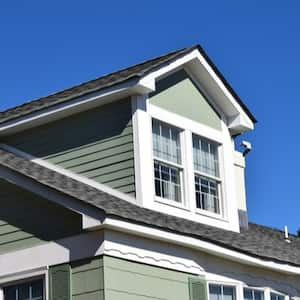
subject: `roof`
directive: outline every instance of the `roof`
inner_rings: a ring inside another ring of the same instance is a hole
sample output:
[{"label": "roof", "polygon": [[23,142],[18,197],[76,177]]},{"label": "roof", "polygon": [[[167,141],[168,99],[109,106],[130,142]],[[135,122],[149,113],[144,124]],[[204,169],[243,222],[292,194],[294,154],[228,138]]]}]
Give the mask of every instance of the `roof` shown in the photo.
[{"label": "roof", "polygon": [[181,218],[150,210],[118,198],[86,184],[66,176],[18,156],[0,147],[0,166],[7,168],[12,171],[31,179],[50,188],[77,199],[85,203],[103,211],[106,216],[116,217],[123,220],[157,228],[192,237],[259,258],[275,261],[282,263],[287,263],[291,265],[300,266],[300,238],[294,236],[290,236],[291,243],[287,243],[284,239],[284,233],[278,230],[256,224],[250,223],[248,229],[238,233],[221,229]]},{"label": "roof", "polygon": [[200,45],[196,45],[191,47],[181,49],[146,61],[127,68],[109,74],[95,79],[49,95],[35,100],[30,101],[18,106],[0,112],[0,124],[22,117],[59,104],[67,102],[77,97],[86,95],[127,81],[133,79],[139,79],[158,68],[159,68],[187,54],[196,49],[203,55],[209,64],[236,100],[241,106],[252,121],[255,123],[256,119],[244,103],[230,85],[208,56]]}]

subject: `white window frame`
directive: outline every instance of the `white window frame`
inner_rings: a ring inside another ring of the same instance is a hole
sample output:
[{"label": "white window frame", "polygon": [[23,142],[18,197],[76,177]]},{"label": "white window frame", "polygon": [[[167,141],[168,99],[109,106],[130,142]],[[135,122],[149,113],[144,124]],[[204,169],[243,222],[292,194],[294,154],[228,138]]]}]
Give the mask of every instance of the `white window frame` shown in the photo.
[{"label": "white window frame", "polygon": [[[266,296],[266,289],[268,288],[264,287],[257,287],[247,286],[243,286],[242,289],[242,297],[243,297],[242,299],[244,300],[244,289],[250,289],[248,290],[258,291],[262,292],[263,296],[263,300],[267,300],[268,298]],[[254,300],[253,298],[252,300]]]},{"label": "white window frame", "polygon": [[[210,299],[210,297],[209,286],[212,285],[222,286],[222,292],[223,290],[224,285],[226,287],[234,288],[235,294],[234,300],[239,300],[238,297],[238,284],[225,282],[210,281],[208,282],[207,283],[207,288],[208,300]],[[222,295],[222,300],[223,300],[223,293]]]},{"label": "white window frame", "polygon": [[[198,137],[200,139],[206,140],[208,143],[215,144],[217,148],[218,162],[218,170],[219,176],[217,177],[200,171],[196,170],[193,163],[194,176],[203,177],[217,182],[218,194],[218,201],[219,211],[218,213],[199,208],[196,205],[196,212],[201,214],[205,214],[209,215],[213,217],[223,216],[224,212],[223,201],[224,194],[223,193],[223,189],[224,181],[222,172],[221,168],[222,162],[221,158],[223,157],[222,154],[223,153],[222,148],[222,144],[219,143],[209,138],[204,137],[197,134],[193,132],[192,134],[192,138],[193,140],[193,135]],[[195,192],[195,203],[196,201],[196,190]],[[196,185],[195,178],[194,180],[194,185]]]},{"label": "white window frame", "polygon": [[[184,129],[173,125],[163,120],[158,119],[154,117],[151,117],[151,135],[152,155],[153,171],[154,197],[155,201],[163,203],[180,208],[184,208],[186,206],[185,185],[186,180],[185,175],[186,172],[185,161],[183,146],[185,144],[184,135]],[[157,157],[154,155],[153,142],[153,137],[152,130],[154,120],[170,127],[174,128],[179,131],[180,154],[181,164],[180,164]],[[155,188],[155,176],[154,165],[155,161],[156,161],[168,166],[173,167],[179,170],[180,182],[180,191],[181,201],[179,202],[169,199],[161,197],[156,195]]]},{"label": "white window frame", "polygon": [[[151,124],[151,147],[152,163],[154,163],[154,159],[152,135],[152,119],[165,123],[180,130],[181,154],[182,159],[181,163],[183,170],[183,201],[180,203],[155,196],[155,188],[154,191],[154,201],[176,207],[182,209],[192,211],[200,215],[225,221],[227,216],[225,212],[225,198],[223,186],[224,184],[224,177],[223,166],[224,162],[223,153],[223,132],[174,114],[153,105],[149,104],[149,120]],[[219,178],[221,181],[219,199],[220,213],[214,213],[209,211],[196,208],[196,201],[194,171],[193,148],[193,143],[192,138],[193,134],[210,141],[218,145],[219,165]],[[154,174],[154,166],[153,168],[153,184],[153,188],[155,183]]]},{"label": "white window frame", "polygon": [[49,287],[48,268],[43,268],[34,271],[26,272],[14,275],[8,275],[4,277],[0,277],[0,300],[5,300],[4,297],[4,288],[13,285],[20,284],[33,281],[36,280],[42,279],[43,281],[43,299],[45,300],[49,300]]},{"label": "white window frame", "polygon": [[283,300],[286,300],[288,299],[288,295],[282,293],[272,289],[270,289],[269,294],[270,300],[271,300],[271,294],[276,294],[277,296],[281,296],[285,299]]}]

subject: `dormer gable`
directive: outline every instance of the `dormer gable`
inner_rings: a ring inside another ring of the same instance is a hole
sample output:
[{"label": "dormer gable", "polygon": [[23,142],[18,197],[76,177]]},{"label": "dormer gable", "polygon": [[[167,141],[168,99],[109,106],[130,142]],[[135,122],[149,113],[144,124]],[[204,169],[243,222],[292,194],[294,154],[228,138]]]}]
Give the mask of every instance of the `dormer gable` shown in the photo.
[{"label": "dormer gable", "polygon": [[192,120],[199,123],[206,125],[217,130],[221,130],[221,117],[212,105],[207,100],[199,88],[184,69],[181,69],[161,79],[156,82],[156,90],[149,95],[149,102],[154,105],[173,113]]},{"label": "dormer gable", "polygon": [[[235,159],[234,136],[254,128],[255,119],[215,67],[200,47],[191,47],[106,76],[105,80],[101,78],[57,94],[57,98],[50,96],[36,101],[0,114],[0,141],[15,149],[21,155],[30,155],[30,159],[42,163],[46,162],[49,168],[54,167],[60,172],[75,176],[93,186],[104,185],[123,194],[129,194],[126,199],[143,207],[229,230],[239,231],[239,195],[244,193],[237,190],[236,174],[243,176],[240,172],[235,172]],[[155,140],[161,143],[154,147]],[[168,132],[170,139],[165,139]]]}]

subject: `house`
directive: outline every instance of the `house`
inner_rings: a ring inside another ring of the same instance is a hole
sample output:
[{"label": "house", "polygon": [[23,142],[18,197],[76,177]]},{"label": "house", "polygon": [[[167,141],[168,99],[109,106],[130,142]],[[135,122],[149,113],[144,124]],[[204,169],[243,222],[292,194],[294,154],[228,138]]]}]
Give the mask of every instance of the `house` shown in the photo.
[{"label": "house", "polygon": [[234,146],[235,137],[254,128],[255,118],[199,45],[179,50],[7,110],[0,113],[0,300],[119,300],[163,299],[168,300],[286,300],[290,297],[297,299],[300,295],[300,239],[293,235],[286,236],[282,231],[248,222],[244,176],[245,158]]}]

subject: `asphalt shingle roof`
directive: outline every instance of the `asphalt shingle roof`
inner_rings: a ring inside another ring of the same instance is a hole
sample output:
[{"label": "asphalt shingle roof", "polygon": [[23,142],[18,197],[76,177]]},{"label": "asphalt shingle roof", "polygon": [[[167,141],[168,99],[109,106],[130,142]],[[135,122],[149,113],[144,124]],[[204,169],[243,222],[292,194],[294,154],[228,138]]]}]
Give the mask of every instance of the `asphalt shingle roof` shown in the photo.
[{"label": "asphalt shingle roof", "polygon": [[163,66],[187,54],[196,49],[204,56],[210,65],[225,85],[253,122],[257,122],[255,118],[244,103],[239,97],[221,73],[213,63],[199,44],[191,47],[185,48],[154,58],[133,66],[112,73],[98,78],[49,95],[38,99],[27,102],[23,104],[4,111],[0,112],[0,124],[42,110],[71,100],[77,97],[89,94],[127,81],[133,79],[139,79],[158,68]]},{"label": "asphalt shingle roof", "polygon": [[284,233],[278,230],[256,224],[250,223],[248,230],[244,230],[240,233],[233,232],[195,222],[185,219],[150,210],[128,202],[78,181],[20,157],[0,147],[0,165],[46,186],[70,196],[101,210],[108,216],[113,216],[128,221],[169,231],[189,236],[206,241],[259,258],[300,266],[300,238],[292,235],[289,243],[284,240]]}]

